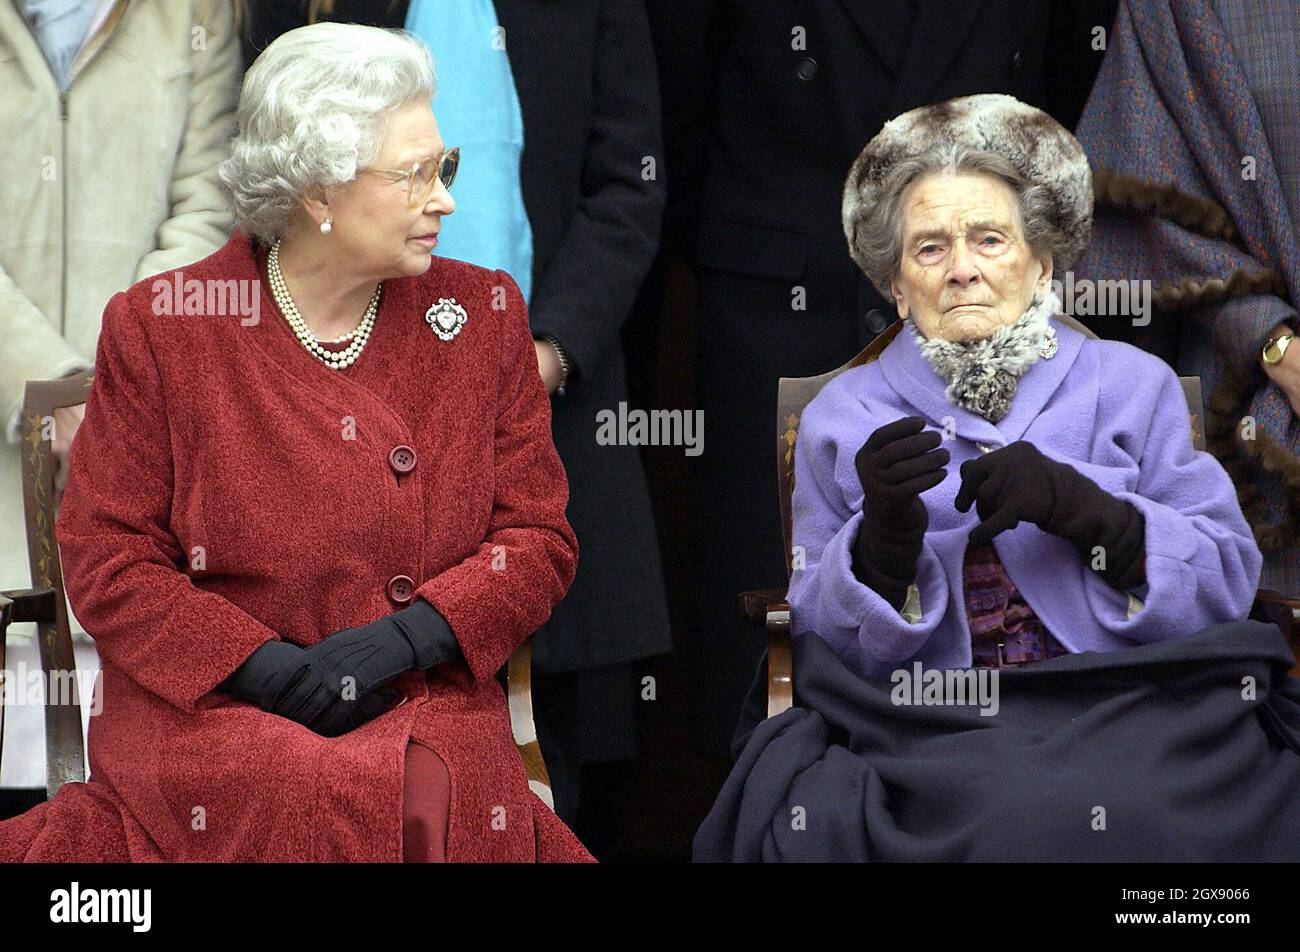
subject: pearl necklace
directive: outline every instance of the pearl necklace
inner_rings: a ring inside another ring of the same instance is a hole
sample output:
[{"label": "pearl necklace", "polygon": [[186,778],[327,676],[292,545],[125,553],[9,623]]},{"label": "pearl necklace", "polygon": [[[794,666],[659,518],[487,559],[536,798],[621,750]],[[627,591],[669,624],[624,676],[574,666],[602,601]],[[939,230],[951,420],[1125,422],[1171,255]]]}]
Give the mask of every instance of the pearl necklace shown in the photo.
[{"label": "pearl necklace", "polygon": [[359,357],[367,342],[375,321],[381,294],[381,286],[377,285],[358,327],[331,342],[338,343],[351,339],[351,343],[342,351],[332,351],[322,346],[320,341],[310,331],[289,294],[279,263],[280,238],[276,238],[271,248],[268,257],[268,273],[273,295],[277,304],[300,342],[311,354],[331,368],[337,370],[349,368]]}]

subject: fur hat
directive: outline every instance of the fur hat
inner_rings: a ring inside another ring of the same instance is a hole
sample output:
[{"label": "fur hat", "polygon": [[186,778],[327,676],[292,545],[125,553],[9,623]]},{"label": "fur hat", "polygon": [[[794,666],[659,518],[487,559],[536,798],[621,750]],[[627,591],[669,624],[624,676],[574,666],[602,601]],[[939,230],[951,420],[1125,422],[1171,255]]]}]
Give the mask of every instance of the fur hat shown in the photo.
[{"label": "fur hat", "polygon": [[846,179],[842,204],[842,222],[852,258],[865,270],[854,238],[865,211],[878,200],[880,187],[894,163],[924,151],[936,142],[952,141],[1006,156],[1032,183],[1044,186],[1052,201],[1052,223],[1066,241],[1055,249],[1054,270],[1065,271],[1078,259],[1088,244],[1093,210],[1092,178],[1086,155],[1076,138],[1048,114],[1005,94],[977,94],[915,108],[887,122],[854,161]]}]

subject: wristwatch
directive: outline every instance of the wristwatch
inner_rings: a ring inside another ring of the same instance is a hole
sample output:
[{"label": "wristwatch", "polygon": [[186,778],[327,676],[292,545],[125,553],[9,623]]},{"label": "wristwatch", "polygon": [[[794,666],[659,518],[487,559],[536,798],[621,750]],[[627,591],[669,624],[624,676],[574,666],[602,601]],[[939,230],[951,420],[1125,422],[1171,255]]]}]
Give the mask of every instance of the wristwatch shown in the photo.
[{"label": "wristwatch", "polygon": [[1281,362],[1288,347],[1291,343],[1295,336],[1295,332],[1288,326],[1286,329],[1272,336],[1262,349],[1261,357],[1264,363],[1270,366],[1275,366]]},{"label": "wristwatch", "polygon": [[572,364],[567,354],[556,338],[551,335],[544,335],[540,338],[550,343],[554,349],[561,368],[561,380],[556,392],[560,396],[566,395],[566,387],[572,368]]}]

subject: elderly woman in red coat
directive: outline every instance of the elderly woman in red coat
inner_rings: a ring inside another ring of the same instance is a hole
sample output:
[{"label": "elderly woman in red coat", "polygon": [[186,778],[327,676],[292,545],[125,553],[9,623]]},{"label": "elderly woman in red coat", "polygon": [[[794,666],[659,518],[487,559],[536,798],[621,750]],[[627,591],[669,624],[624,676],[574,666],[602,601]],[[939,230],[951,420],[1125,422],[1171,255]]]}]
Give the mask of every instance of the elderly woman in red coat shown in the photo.
[{"label": "elderly woman in red coat", "polygon": [[223,249],[190,267],[143,281],[112,299],[105,313],[92,385],[57,526],[70,601],[102,657],[102,712],[91,720],[89,783],[65,785],[53,799],[0,826],[0,860],[590,861],[583,846],[528,787],[496,673],[516,647],[548,617],[574,577],[578,546],[564,515],[568,483],[550,437],[550,411],[521,295],[509,275],[431,256],[444,217],[456,207],[448,192],[459,155],[442,141],[432,111],[433,67],[427,50],[407,34],[349,25],[318,24],[284,34],[248,70],[239,109],[240,133],[221,171],[240,229]]}]

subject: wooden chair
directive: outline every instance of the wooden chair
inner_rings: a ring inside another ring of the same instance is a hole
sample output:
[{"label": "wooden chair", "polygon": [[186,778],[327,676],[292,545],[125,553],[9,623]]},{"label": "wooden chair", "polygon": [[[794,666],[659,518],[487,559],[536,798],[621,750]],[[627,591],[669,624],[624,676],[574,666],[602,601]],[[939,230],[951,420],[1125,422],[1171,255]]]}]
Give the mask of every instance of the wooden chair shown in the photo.
[{"label": "wooden chair", "polygon": [[[806,407],[828,382],[845,371],[875,361],[904,325],[903,320],[897,320],[848,362],[825,374],[803,378],[780,378],[778,388],[777,434],[777,458],[781,522],[787,572],[791,572],[792,552],[791,502],[794,485],[794,450],[801,418]],[[741,614],[748,622],[765,627],[767,634],[768,717],[774,716],[793,706],[792,659],[790,645],[790,610],[784,588],[741,592],[738,597]],[[1252,608],[1251,618],[1278,624],[1300,657],[1300,598],[1287,598],[1274,591],[1261,589]],[[1189,408],[1194,448],[1205,450],[1203,403],[1199,377],[1180,377]],[[1057,320],[1096,340],[1096,335],[1072,317],[1059,316]],[[1291,671],[1300,676],[1300,663]]]},{"label": "wooden chair", "polygon": [[[94,371],[86,371],[64,379],[27,382],[21,415],[22,467],[26,532],[32,588],[0,592],[0,670],[5,669],[4,639],[10,622],[36,622],[41,664],[48,685],[54,672],[76,685],[76,666],[66,607],[62,571],[55,534],[55,501],[52,445],[45,435],[55,410],[86,402]],[[533,718],[531,687],[531,641],[526,641],[510,656],[506,669],[506,687],[513,738],[525,768],[530,788],[554,810],[554,801]],[[80,699],[74,696],[72,704],[61,703],[49,693],[46,700],[47,796],[52,797],[65,782],[86,780]],[[3,755],[3,705],[0,705],[0,759]]]},{"label": "wooden chair", "polygon": [[[0,659],[9,621],[34,621],[37,625],[37,637],[42,670],[47,686],[55,675],[77,685],[75,657],[68,622],[61,567],[54,530],[56,512],[52,445],[46,434],[56,409],[85,403],[94,372],[88,371],[58,380],[27,382],[21,416],[21,461],[27,546],[32,589],[0,592],[0,597],[12,603],[0,619]],[[64,783],[85,781],[85,755],[80,698],[74,693],[71,704],[47,691],[45,713],[47,796],[52,797]],[[0,705],[0,759],[3,755],[3,711]]]}]

